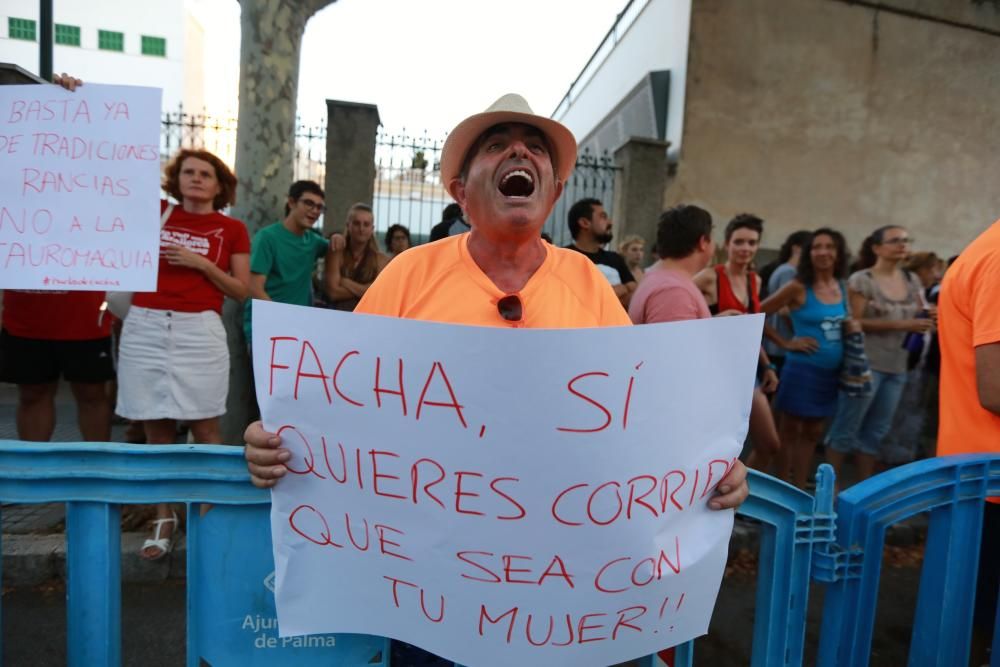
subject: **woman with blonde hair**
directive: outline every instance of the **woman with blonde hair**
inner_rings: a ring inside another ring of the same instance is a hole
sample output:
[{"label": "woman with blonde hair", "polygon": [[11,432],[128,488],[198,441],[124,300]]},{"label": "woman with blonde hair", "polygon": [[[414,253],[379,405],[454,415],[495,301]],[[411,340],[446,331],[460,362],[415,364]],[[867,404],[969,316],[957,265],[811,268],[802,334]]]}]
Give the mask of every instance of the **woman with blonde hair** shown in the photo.
[{"label": "woman with blonde hair", "polygon": [[637,283],[642,281],[644,274],[642,267],[644,259],[644,252],[645,240],[641,237],[637,235],[628,235],[619,245],[619,252],[623,257],[630,272],[631,272]]},{"label": "woman with blonde hair", "polygon": [[389,261],[390,258],[379,250],[374,232],[374,219],[372,209],[368,204],[356,203],[348,211],[345,235],[345,247],[335,253],[325,273],[326,292],[333,308],[352,312],[368,288]]},{"label": "woman with blonde hair", "polygon": [[[224,297],[242,301],[249,295],[249,239],[245,224],[220,212],[235,201],[236,175],[217,157],[208,151],[183,149],[165,166],[163,188],[178,204],[161,201],[160,259],[156,292],[135,294],[122,327],[118,376],[117,414],[142,423],[148,444],[174,444],[179,420],[187,422],[196,443],[221,443],[219,417],[225,412],[229,381],[229,352],[221,315]],[[170,553],[179,519],[166,503],[158,506],[153,536],[145,542],[139,555],[152,561]]]}]

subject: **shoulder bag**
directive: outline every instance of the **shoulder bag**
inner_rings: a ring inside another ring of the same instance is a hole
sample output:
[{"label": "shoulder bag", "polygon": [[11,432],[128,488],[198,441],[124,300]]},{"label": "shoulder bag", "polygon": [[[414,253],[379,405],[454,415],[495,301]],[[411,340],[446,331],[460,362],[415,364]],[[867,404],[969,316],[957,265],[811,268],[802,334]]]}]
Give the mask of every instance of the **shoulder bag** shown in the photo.
[{"label": "shoulder bag", "polygon": [[[843,335],[843,356],[839,376],[839,390],[848,396],[862,398],[871,396],[873,389],[873,379],[869,360],[865,350],[865,336],[861,330],[848,333],[845,328]],[[846,317],[851,317],[847,284],[841,280],[841,286]]]}]

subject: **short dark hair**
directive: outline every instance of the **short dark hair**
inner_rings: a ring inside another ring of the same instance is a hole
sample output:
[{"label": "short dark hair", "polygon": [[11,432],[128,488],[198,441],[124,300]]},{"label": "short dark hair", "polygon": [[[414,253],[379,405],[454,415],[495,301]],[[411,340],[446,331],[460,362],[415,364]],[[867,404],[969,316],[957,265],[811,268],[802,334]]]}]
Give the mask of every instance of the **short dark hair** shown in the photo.
[{"label": "short dark hair", "polygon": [[739,229],[749,229],[757,232],[759,236],[763,234],[763,220],[755,215],[745,213],[741,213],[733,218],[727,225],[725,229],[725,242],[728,243],[733,233]]},{"label": "short dark hair", "polygon": [[406,237],[408,244],[412,245],[412,242],[410,232],[408,228],[401,224],[397,223],[389,226],[385,233],[384,242],[386,249],[389,248],[392,238],[396,232],[402,232]]},{"label": "short dark hair", "polygon": [[681,204],[666,210],[659,216],[655,249],[661,259],[680,259],[692,255],[702,238],[711,239],[713,225],[711,215],[705,210],[697,206]]},{"label": "short dark hair", "polygon": [[804,250],[811,241],[812,232],[805,230],[801,230],[792,233],[786,239],[780,248],[777,261],[779,265],[788,262],[791,256],[794,246]]},{"label": "short dark hair", "polygon": [[594,206],[603,206],[602,202],[595,198],[584,198],[573,204],[569,210],[567,218],[568,227],[572,238],[576,239],[580,231],[579,219],[584,218],[591,219]]},{"label": "short dark hair", "polygon": [[829,236],[834,242],[836,248],[837,256],[834,266],[834,277],[838,280],[844,279],[848,272],[848,252],[845,237],[838,231],[831,228],[823,227],[812,232],[807,241],[802,247],[802,252],[797,271],[797,277],[804,285],[811,286],[815,281],[815,270],[812,264],[810,249],[815,239],[819,236]]},{"label": "short dark hair", "polygon": [[[314,194],[325,200],[325,193],[319,184],[313,181],[307,180],[300,180],[293,183],[290,187],[288,193],[288,197],[296,201],[300,199],[303,194],[309,193]],[[286,200],[285,209],[285,215],[289,215],[290,209]]]},{"label": "short dark hair", "polygon": [[442,215],[442,222],[445,222],[453,220],[462,216],[462,210],[460,205],[456,203],[450,203],[444,209]]}]

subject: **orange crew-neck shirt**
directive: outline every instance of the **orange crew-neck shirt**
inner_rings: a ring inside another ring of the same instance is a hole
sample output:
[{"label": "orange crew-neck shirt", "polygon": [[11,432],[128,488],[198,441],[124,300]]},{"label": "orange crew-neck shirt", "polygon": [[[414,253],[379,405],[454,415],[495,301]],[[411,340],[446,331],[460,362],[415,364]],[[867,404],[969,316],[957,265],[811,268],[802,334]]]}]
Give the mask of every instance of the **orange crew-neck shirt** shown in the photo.
[{"label": "orange crew-neck shirt", "polygon": [[[939,300],[939,332],[941,355],[940,398],[940,422],[938,440],[938,454],[945,455],[967,453],[1000,453],[1000,417],[982,407],[979,400],[976,378],[975,347],[1000,343],[1000,220],[969,245],[946,272]],[[1000,502],[1000,498],[992,498],[992,502]]]},{"label": "orange crew-neck shirt", "polygon": [[584,255],[545,244],[546,256],[541,266],[517,294],[522,303],[522,320],[516,323],[505,320],[499,313],[497,302],[508,294],[496,287],[470,256],[467,246],[469,234],[462,234],[406,250],[388,264],[364,295],[355,312],[448,323],[500,327],[549,328],[578,328],[631,325],[628,316],[606,279]]}]

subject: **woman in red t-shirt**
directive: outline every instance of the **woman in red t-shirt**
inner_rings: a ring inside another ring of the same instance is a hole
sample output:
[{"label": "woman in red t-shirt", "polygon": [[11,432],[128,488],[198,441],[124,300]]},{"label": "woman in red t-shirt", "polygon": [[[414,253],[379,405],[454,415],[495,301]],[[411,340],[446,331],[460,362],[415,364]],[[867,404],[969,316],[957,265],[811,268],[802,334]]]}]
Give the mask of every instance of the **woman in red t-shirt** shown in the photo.
[{"label": "woman in red t-shirt", "polygon": [[[694,281],[704,296],[711,313],[716,316],[760,313],[759,279],[751,267],[758,250],[764,223],[759,217],[748,214],[739,214],[729,222],[725,230],[726,263],[706,268],[694,277]],[[749,434],[754,448],[746,464],[766,472],[782,446],[766,394],[777,390],[778,382],[776,371],[762,347],[760,353],[759,380],[753,394],[749,426]]]},{"label": "woman in red t-shirt", "polygon": [[[243,223],[218,212],[234,201],[237,182],[232,172],[218,157],[206,151],[184,149],[165,168],[163,189],[181,204],[161,203],[161,212],[167,216],[160,233],[161,245],[157,291],[136,294],[123,326],[120,350],[117,414],[143,423],[148,444],[170,444],[175,441],[177,420],[188,421],[195,443],[221,443],[219,418],[225,411],[229,374],[227,336],[220,317],[225,295],[242,302],[249,294],[249,237]],[[178,519],[167,504],[159,505],[152,538],[145,541],[141,554],[145,559],[157,559],[170,552]]]}]

